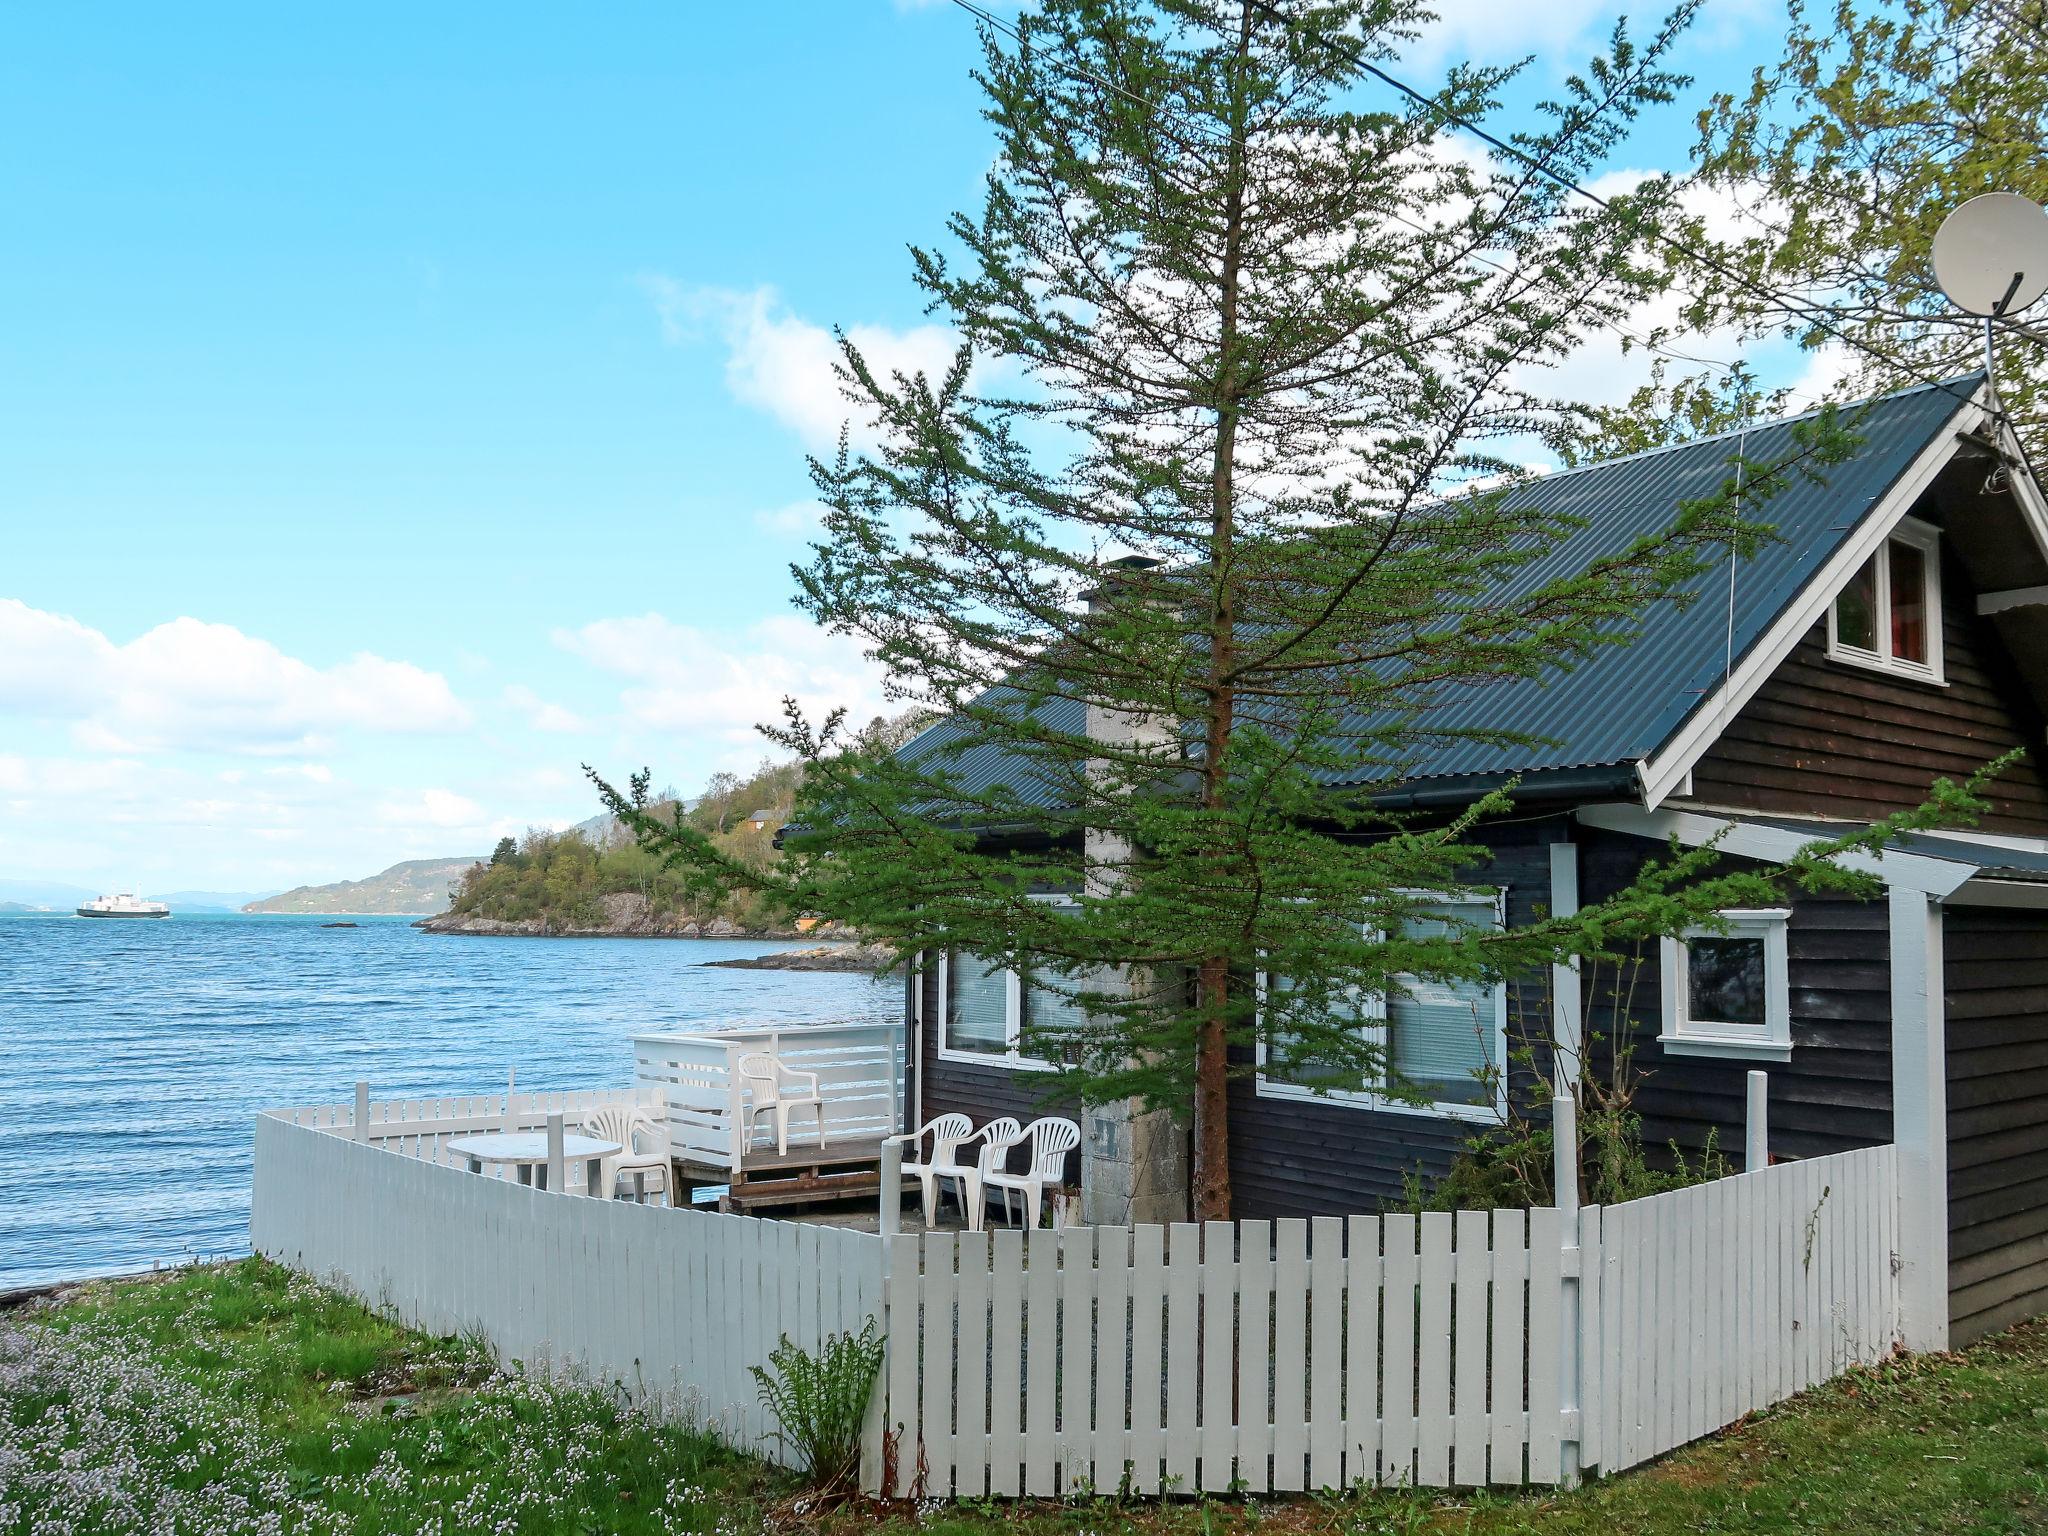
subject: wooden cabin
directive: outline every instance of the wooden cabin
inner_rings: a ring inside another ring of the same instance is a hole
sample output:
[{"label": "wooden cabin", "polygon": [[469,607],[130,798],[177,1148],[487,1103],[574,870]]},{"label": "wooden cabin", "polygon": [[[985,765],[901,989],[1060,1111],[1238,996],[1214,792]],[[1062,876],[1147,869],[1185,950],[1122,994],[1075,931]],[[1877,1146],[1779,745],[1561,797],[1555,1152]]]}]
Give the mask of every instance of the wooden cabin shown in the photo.
[{"label": "wooden cabin", "polygon": [[[1392,1009],[1389,1051],[1410,1082],[1440,1084],[1443,1098],[1426,1108],[1269,1078],[1257,1060],[1242,1060],[1230,1103],[1235,1215],[1262,1218],[1370,1211],[1402,1198],[1404,1178],[1439,1176],[1461,1143],[1497,1116],[1470,1069],[1506,1059],[1509,1034],[1566,1051],[1622,1027],[1633,1034],[1648,1144],[1740,1149],[1746,1072],[1768,1070],[1772,1155],[1798,1158],[1897,1140],[1902,1174],[1901,1258],[1932,1315],[1945,1288],[1949,1330],[1914,1343],[1960,1343],[2048,1307],[2048,785],[2039,760],[2048,736],[2048,507],[1988,409],[1979,375],[1877,400],[1857,426],[1864,446],[1821,483],[1795,482],[1758,511],[1779,538],[1737,570],[1732,595],[1657,609],[1639,639],[1545,685],[1495,685],[1450,708],[1556,739],[1557,746],[1508,750],[1454,742],[1402,783],[1404,804],[1452,809],[1518,774],[1515,819],[1479,833],[1496,853],[1471,882],[1509,925],[1614,890],[1669,842],[1724,837],[1728,855],[1772,860],[1809,841],[1921,803],[1936,776],[1960,779],[2015,747],[2029,755],[1995,783],[1992,812],[1974,830],[1902,837],[1874,868],[1886,894],[1873,902],[1810,898],[1735,918],[1728,934],[1665,942],[1641,967],[1622,1021],[1596,980],[1569,972]],[[910,988],[909,1122],[953,1109],[984,1118],[1042,1113],[1057,1065],[1019,1056],[1020,1017],[1046,1002],[966,955],[929,962]],[[1714,492],[1738,444],[1716,437],[1541,478],[1523,493],[1587,518],[1558,557],[1584,559],[1667,522],[1679,499]],[[1741,448],[1754,460],[1788,450],[1791,422],[1750,427]],[[1085,1112],[1081,1183],[1119,1126]],[[997,781],[1002,763],[964,761],[962,774]],[[1115,1203],[1090,1201],[1093,1219],[1119,1219]]]}]

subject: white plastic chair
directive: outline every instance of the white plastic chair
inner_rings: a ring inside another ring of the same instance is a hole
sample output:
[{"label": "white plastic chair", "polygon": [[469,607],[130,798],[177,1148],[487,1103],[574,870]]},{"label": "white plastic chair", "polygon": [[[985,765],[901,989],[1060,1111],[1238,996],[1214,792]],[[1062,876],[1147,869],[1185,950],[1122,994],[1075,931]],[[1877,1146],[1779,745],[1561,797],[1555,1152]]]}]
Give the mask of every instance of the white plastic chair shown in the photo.
[{"label": "white plastic chair", "polygon": [[[750,1053],[739,1058],[738,1069],[748,1096],[745,1131],[746,1144],[751,1146],[758,1116],[772,1110],[776,1119],[778,1153],[787,1153],[789,1118],[792,1109],[809,1106],[817,1115],[818,1145],[822,1150],[826,1143],[819,1073],[790,1068],[771,1053]],[[792,1091],[801,1080],[802,1092]]]},{"label": "white plastic chair", "polygon": [[[955,1151],[973,1138],[973,1126],[968,1116],[960,1112],[948,1112],[936,1117],[918,1130],[885,1138],[884,1145],[902,1143],[909,1154],[901,1165],[902,1172],[918,1177],[921,1190],[921,1206],[925,1227],[930,1229],[935,1214],[936,1180],[956,1167]],[[921,1153],[919,1144],[927,1137],[932,1140],[929,1154]]]},{"label": "white plastic chair", "polygon": [[1030,1228],[1037,1228],[1046,1187],[1057,1187],[1064,1182],[1067,1157],[1080,1143],[1080,1128],[1075,1121],[1059,1117],[1045,1117],[1032,1122],[1019,1137],[1032,1143],[1027,1171],[1012,1174],[999,1168],[983,1174],[983,1185],[1003,1192],[1006,1220],[1011,1219],[1011,1197],[1014,1192],[1028,1209]]},{"label": "white plastic chair", "polygon": [[953,1166],[934,1169],[936,1177],[956,1179],[960,1186],[961,1201],[970,1231],[978,1232],[984,1229],[986,1182],[991,1172],[1002,1168],[1009,1149],[1022,1139],[1019,1123],[1012,1117],[999,1117],[986,1123],[959,1145],[964,1147],[978,1141],[980,1149],[973,1167],[959,1162],[957,1149]]},{"label": "white plastic chair", "polygon": [[632,1176],[635,1200],[642,1200],[651,1188],[659,1188],[670,1207],[676,1205],[666,1130],[643,1108],[615,1104],[585,1114],[580,1127],[586,1135],[619,1144],[624,1150],[603,1160],[604,1190],[588,1192],[611,1197],[621,1176]]}]

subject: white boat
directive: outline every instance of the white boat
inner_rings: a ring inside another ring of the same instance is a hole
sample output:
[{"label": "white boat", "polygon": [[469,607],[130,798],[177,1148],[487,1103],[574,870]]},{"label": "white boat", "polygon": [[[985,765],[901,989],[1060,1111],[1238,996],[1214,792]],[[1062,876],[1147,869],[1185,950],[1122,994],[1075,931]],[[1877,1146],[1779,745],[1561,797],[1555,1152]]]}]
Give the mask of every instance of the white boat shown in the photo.
[{"label": "white boat", "polygon": [[171,915],[167,904],[142,899],[128,892],[98,897],[79,906],[76,910],[78,916],[93,918],[166,918]]}]

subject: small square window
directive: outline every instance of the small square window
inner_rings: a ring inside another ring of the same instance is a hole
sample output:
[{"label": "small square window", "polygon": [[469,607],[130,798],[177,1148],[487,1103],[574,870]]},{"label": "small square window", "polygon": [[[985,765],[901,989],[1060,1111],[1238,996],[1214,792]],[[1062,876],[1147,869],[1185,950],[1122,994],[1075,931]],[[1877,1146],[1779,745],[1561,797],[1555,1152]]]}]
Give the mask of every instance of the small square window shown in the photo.
[{"label": "small square window", "polygon": [[1791,1050],[1786,909],[1724,911],[1720,927],[1695,929],[1680,937],[1663,940],[1663,1030],[1658,1039],[1668,1053],[1788,1058]]},{"label": "small square window", "polygon": [[1938,534],[1932,527],[1909,519],[1901,523],[1874,555],[1859,568],[1837,594],[1829,610],[1827,653],[1834,660],[1938,683],[1944,681],[1940,645],[1940,598]]}]

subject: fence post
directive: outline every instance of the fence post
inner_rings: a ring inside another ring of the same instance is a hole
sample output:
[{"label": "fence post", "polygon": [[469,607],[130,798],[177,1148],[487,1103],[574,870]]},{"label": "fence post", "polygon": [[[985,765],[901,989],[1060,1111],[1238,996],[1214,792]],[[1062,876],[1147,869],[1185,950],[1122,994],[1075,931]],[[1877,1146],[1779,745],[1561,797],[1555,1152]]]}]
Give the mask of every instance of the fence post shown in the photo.
[{"label": "fence post", "polygon": [[516,1085],[516,1067],[510,1067],[508,1071],[508,1078],[504,1104],[504,1121],[503,1128],[506,1133],[512,1133],[518,1129],[517,1120],[514,1108],[514,1096]]},{"label": "fence post", "polygon": [[884,1238],[894,1237],[900,1229],[902,1182],[902,1143],[891,1138],[885,1142],[881,1151],[880,1197],[878,1230]]},{"label": "fence post", "polygon": [[564,1114],[555,1111],[546,1117],[547,1187],[551,1192],[566,1193],[566,1168],[564,1150]]},{"label": "fence post", "polygon": [[1761,1070],[1749,1070],[1746,1076],[1746,1103],[1744,1172],[1756,1172],[1768,1167],[1768,1074]]},{"label": "fence post", "polygon": [[355,1085],[355,1096],[353,1130],[353,1139],[362,1143],[368,1142],[369,1099],[369,1086],[366,1080],[358,1080]]},{"label": "fence post", "polygon": [[1924,891],[1894,884],[1889,890],[1894,1139],[1897,1164],[1898,1293],[1902,1342],[1916,1351],[1945,1351],[1949,1342],[1947,1162],[1943,940],[1943,908]]},{"label": "fence post", "polygon": [[1562,1425],[1560,1486],[1577,1487],[1581,1477],[1581,1450],[1585,1438],[1583,1416],[1588,1410],[1581,1400],[1580,1268],[1585,1256],[1579,1245],[1579,1141],[1576,1120],[1576,1099],[1569,1093],[1559,1093],[1552,1100],[1554,1202],[1559,1214],[1562,1250],[1559,1332],[1559,1412]]}]

